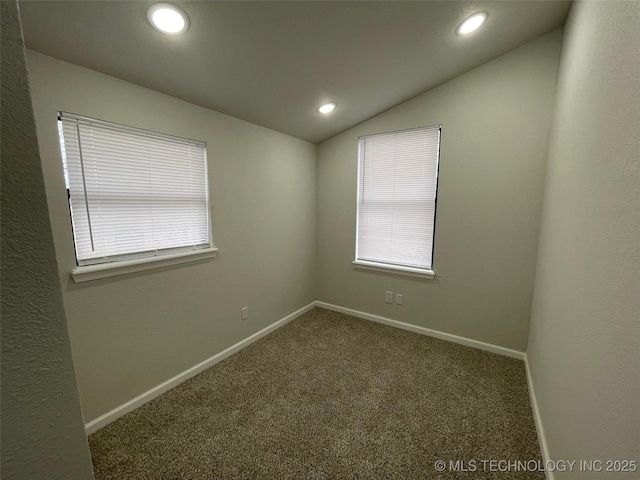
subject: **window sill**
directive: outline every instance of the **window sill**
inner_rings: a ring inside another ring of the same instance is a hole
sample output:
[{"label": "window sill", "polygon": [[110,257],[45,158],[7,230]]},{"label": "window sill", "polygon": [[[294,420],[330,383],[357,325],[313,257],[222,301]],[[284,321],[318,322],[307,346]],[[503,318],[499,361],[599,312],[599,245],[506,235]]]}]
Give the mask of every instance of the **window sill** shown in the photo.
[{"label": "window sill", "polygon": [[214,247],[210,248],[166,255],[146,258],[87,266],[78,267],[71,271],[71,275],[75,283],[80,283],[110,277],[185,263],[199,261],[208,258],[212,258],[217,256],[218,248]]},{"label": "window sill", "polygon": [[408,267],[395,266],[373,262],[369,262],[360,260],[352,261],[355,269],[369,270],[392,274],[408,276],[427,279],[433,279],[436,275],[434,271]]}]

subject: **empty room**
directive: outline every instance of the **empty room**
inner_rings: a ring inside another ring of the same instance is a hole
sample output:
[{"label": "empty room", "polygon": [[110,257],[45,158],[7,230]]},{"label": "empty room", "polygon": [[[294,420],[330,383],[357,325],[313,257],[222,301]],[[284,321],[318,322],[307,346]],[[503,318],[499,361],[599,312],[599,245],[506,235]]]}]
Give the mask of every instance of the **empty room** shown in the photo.
[{"label": "empty room", "polygon": [[2,170],[1,477],[6,480],[165,479],[639,479],[640,451],[640,1],[62,1],[2,0]]}]

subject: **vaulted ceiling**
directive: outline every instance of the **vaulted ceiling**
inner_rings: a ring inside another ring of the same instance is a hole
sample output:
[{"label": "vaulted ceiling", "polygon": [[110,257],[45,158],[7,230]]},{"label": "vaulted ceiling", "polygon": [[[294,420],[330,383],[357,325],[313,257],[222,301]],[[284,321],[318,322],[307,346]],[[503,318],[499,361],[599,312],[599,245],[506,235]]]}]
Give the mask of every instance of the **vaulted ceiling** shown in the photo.
[{"label": "vaulted ceiling", "polygon": [[[317,143],[467,71],[563,24],[571,4],[566,1],[389,1],[315,2],[227,1],[171,2],[181,7],[190,18],[190,28],[184,35],[166,36],[151,27],[147,20],[146,9],[155,2],[139,1],[22,1],[20,6],[27,48],[129,81],[142,86],[300,138]],[[463,19],[479,11],[488,13],[488,20],[481,29],[468,36],[456,36],[455,29]],[[317,112],[318,106],[327,101],[337,102],[338,109],[326,116]]]}]

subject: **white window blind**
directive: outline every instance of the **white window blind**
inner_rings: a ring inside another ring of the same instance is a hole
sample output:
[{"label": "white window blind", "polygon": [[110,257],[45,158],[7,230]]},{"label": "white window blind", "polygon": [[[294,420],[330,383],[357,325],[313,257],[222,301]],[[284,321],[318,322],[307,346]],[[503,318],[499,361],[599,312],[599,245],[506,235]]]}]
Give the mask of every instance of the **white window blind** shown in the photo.
[{"label": "white window blind", "polygon": [[381,266],[404,267],[428,271],[433,269],[432,260],[440,138],[440,126],[435,126],[359,137],[359,159],[357,221],[356,261],[370,262]]},{"label": "white window blind", "polygon": [[206,143],[160,134],[69,114],[63,112],[58,118],[62,154],[69,199],[78,266],[161,255],[210,247],[207,181]]}]

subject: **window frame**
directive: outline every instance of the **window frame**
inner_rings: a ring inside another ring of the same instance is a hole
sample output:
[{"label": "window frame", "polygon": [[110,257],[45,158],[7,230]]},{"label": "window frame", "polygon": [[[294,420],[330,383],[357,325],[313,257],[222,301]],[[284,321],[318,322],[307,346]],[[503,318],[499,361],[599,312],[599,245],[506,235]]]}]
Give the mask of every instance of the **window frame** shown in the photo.
[{"label": "window frame", "polygon": [[[59,110],[57,114],[57,124],[61,164],[63,168],[64,179],[73,245],[75,266],[70,272],[74,282],[79,283],[109,277],[185,263],[196,262],[216,257],[219,250],[213,243],[213,233],[211,215],[209,180],[208,146],[206,142],[177,136],[85,116]],[[70,188],[67,172],[67,161],[64,154],[65,146],[62,135],[61,124],[63,118],[88,122],[126,132],[130,132],[182,143],[201,144],[203,148],[204,160],[204,178],[206,197],[207,231],[207,244],[189,250],[188,246],[168,248],[154,251],[148,250],[112,256],[110,260],[81,265],[79,260],[75,240],[75,228],[71,205]]]},{"label": "window frame", "polygon": [[[355,243],[354,260],[352,263],[354,269],[406,276],[427,279],[433,279],[436,277],[435,266],[435,242],[437,215],[438,193],[440,174],[439,170],[442,140],[442,124],[431,125],[381,132],[358,136],[357,163],[356,217],[355,228]],[[435,195],[434,202],[434,218],[432,236],[431,269],[426,269],[389,263],[379,262],[364,260],[358,258],[358,251],[360,228],[360,199],[362,184],[361,178],[364,159],[362,149],[363,139],[379,135],[408,132],[418,130],[433,129],[438,128],[438,145],[436,163]]]}]

